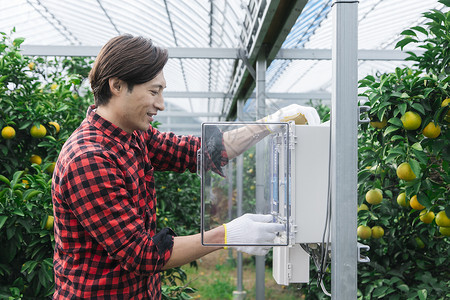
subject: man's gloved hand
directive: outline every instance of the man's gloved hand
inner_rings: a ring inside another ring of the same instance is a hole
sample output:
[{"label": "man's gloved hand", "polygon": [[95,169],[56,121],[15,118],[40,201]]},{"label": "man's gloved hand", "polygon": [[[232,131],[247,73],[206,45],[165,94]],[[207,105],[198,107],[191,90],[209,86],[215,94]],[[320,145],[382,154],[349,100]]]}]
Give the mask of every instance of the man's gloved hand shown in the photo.
[{"label": "man's gloved hand", "polygon": [[[320,125],[320,118],[317,112],[313,107],[301,106],[297,104],[292,104],[282,108],[273,114],[269,115],[264,118],[264,122],[282,122],[295,121],[295,124],[300,125],[304,124],[315,125]],[[268,131],[274,132],[278,130],[281,126],[274,124],[267,124]]]},{"label": "man's gloved hand", "polygon": [[[285,231],[284,225],[276,223],[272,223],[273,218],[272,215],[254,214],[246,214],[235,219],[224,225],[225,233],[225,244],[248,244],[246,245],[254,244],[258,245],[263,244],[272,244],[276,236],[277,232]],[[265,255],[269,251],[271,247],[253,246],[233,246],[234,249],[254,255]]]}]

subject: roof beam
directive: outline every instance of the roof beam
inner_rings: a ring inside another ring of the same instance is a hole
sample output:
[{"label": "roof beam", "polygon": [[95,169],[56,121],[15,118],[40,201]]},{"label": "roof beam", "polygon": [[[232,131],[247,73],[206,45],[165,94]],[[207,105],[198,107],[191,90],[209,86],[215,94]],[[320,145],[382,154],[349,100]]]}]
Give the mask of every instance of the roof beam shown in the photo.
[{"label": "roof beam", "polygon": [[[36,45],[21,45],[22,55],[35,56],[66,56],[89,57],[95,57],[100,52],[101,46],[58,46]],[[239,48],[181,48],[168,48],[170,58],[199,59],[239,59]],[[331,60],[331,49],[280,49],[274,59],[299,60],[303,59],[308,60]],[[397,60],[403,60],[410,55],[404,51],[396,50],[358,50],[358,60],[380,60],[384,61]],[[414,50],[413,52],[420,56],[424,51],[423,50]]]},{"label": "roof beam", "polygon": [[[303,99],[320,99],[324,100],[327,99],[331,99],[331,94],[327,92],[320,92],[298,93],[276,93],[266,92],[266,99],[282,99],[286,100]],[[231,99],[233,95],[229,93],[217,92],[172,92],[168,91],[163,94],[165,98],[195,98],[199,99],[203,98],[214,99]],[[255,93],[249,94],[249,98],[254,98],[256,97]]]},{"label": "roof beam", "polygon": [[[308,0],[278,1],[273,0],[271,1],[261,1],[260,4],[266,6],[259,9],[258,19],[262,20],[256,24],[258,26],[245,33],[251,36],[245,40],[245,45],[247,52],[247,59],[249,64],[255,67],[256,58],[262,55],[266,57],[267,61],[266,65],[269,66],[281,47],[282,43],[286,38],[306,4]],[[237,103],[238,99],[247,99],[249,95],[253,90],[255,85],[255,79],[251,76],[249,70],[241,59],[238,64],[232,80],[230,92],[234,95],[227,113],[227,120],[235,118],[237,107]]]}]

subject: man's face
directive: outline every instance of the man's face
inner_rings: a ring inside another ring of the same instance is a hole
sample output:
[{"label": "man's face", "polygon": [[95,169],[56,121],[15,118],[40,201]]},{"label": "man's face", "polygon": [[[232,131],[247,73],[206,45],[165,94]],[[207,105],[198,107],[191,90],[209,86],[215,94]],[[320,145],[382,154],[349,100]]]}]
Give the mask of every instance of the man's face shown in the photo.
[{"label": "man's face", "polygon": [[131,92],[126,88],[119,98],[115,108],[118,119],[116,121],[117,125],[127,132],[131,133],[135,130],[140,130],[145,131],[149,129],[149,126],[157,112],[164,110],[164,100],[162,94],[166,84],[163,72],[162,71],[153,79],[145,83],[134,85],[132,92]]}]

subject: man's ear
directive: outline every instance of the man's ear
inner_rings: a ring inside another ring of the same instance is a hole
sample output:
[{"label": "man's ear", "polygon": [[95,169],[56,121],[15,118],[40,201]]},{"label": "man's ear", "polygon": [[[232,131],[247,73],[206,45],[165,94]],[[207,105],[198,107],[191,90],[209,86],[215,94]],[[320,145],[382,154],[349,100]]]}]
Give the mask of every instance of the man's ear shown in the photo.
[{"label": "man's ear", "polygon": [[123,89],[124,91],[125,86],[124,82],[116,77],[111,77],[113,78],[109,78],[109,87],[110,89],[112,94],[117,96]]}]

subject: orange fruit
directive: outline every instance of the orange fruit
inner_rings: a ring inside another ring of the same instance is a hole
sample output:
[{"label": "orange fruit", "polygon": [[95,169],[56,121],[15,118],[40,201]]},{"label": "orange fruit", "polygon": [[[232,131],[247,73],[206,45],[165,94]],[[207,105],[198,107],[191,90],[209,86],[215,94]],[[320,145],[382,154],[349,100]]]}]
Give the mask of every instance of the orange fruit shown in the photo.
[{"label": "orange fruit", "polygon": [[48,173],[53,174],[56,164],[55,162],[52,162],[51,165],[48,166],[46,170]]},{"label": "orange fruit", "polygon": [[397,197],[397,202],[400,206],[404,207],[408,207],[409,206],[409,202],[406,199],[406,194],[404,192],[400,193]]},{"label": "orange fruit", "polygon": [[410,203],[411,208],[415,209],[416,210],[422,210],[426,207],[424,206],[418,201],[417,196],[418,195],[415,195],[411,198]]},{"label": "orange fruit", "polygon": [[33,163],[40,165],[42,162],[42,158],[38,155],[33,154],[32,156],[31,154],[30,161],[33,165]]},{"label": "orange fruit", "polygon": [[56,131],[56,133],[59,133],[60,129],[60,125],[56,122],[49,122],[49,125],[51,125],[55,127]]},{"label": "orange fruit", "polygon": [[381,122],[379,121],[371,121],[370,124],[372,127],[379,129],[383,129],[382,128],[386,127],[387,123],[387,118],[385,117],[384,116]]},{"label": "orange fruit", "polygon": [[450,227],[450,220],[446,214],[445,211],[440,211],[436,216],[436,223],[438,226],[445,227]]},{"label": "orange fruit", "polygon": [[[447,98],[441,103],[441,107],[445,107],[450,105],[450,98]],[[445,121],[450,122],[450,109],[449,109],[446,114],[445,119],[444,117]]]},{"label": "orange fruit", "polygon": [[450,236],[450,227],[439,227],[439,231],[442,235],[446,236]]},{"label": "orange fruit", "polygon": [[425,209],[420,212],[420,216],[419,217],[422,222],[426,224],[430,224],[433,220],[435,217],[435,215],[433,211],[428,211]]},{"label": "orange fruit", "polygon": [[425,246],[424,242],[418,237],[415,238],[416,245],[418,248],[423,249]]},{"label": "orange fruit", "polygon": [[374,228],[373,226],[371,230],[372,232],[372,237],[376,239],[381,238],[383,235],[384,237],[384,229],[380,226],[374,226]]},{"label": "orange fruit", "polygon": [[377,189],[372,189],[367,192],[365,196],[366,201],[370,204],[374,205],[379,204],[382,202],[383,198],[382,192],[381,190],[376,188]]},{"label": "orange fruit", "polygon": [[48,216],[44,227],[45,229],[49,230],[53,229],[54,225],[54,217],[52,216]]},{"label": "orange fruit", "polygon": [[7,126],[2,129],[1,134],[4,139],[11,139],[15,137],[16,133],[14,128],[10,126]]},{"label": "orange fruit", "polygon": [[401,119],[404,129],[409,130],[415,130],[419,128],[422,120],[419,114],[415,112],[411,111],[407,111],[400,119]]},{"label": "orange fruit", "polygon": [[32,127],[30,130],[30,132],[31,136],[36,138],[40,138],[44,137],[47,133],[47,132],[46,128],[42,125],[38,124],[38,126],[34,125]]},{"label": "orange fruit", "polygon": [[440,126],[439,125],[432,122],[429,122],[422,132],[425,137],[433,139],[439,136],[441,132]]},{"label": "orange fruit", "polygon": [[363,204],[360,205],[357,209],[358,213],[360,210],[369,210],[368,206],[367,205],[363,203]]},{"label": "orange fruit", "polygon": [[369,226],[361,225],[357,227],[357,235],[362,239],[369,239],[372,235],[372,231],[370,227]]},{"label": "orange fruit", "polygon": [[410,164],[406,162],[402,162],[398,167],[396,171],[397,176],[401,179],[407,181],[415,180],[416,176],[412,170]]}]

